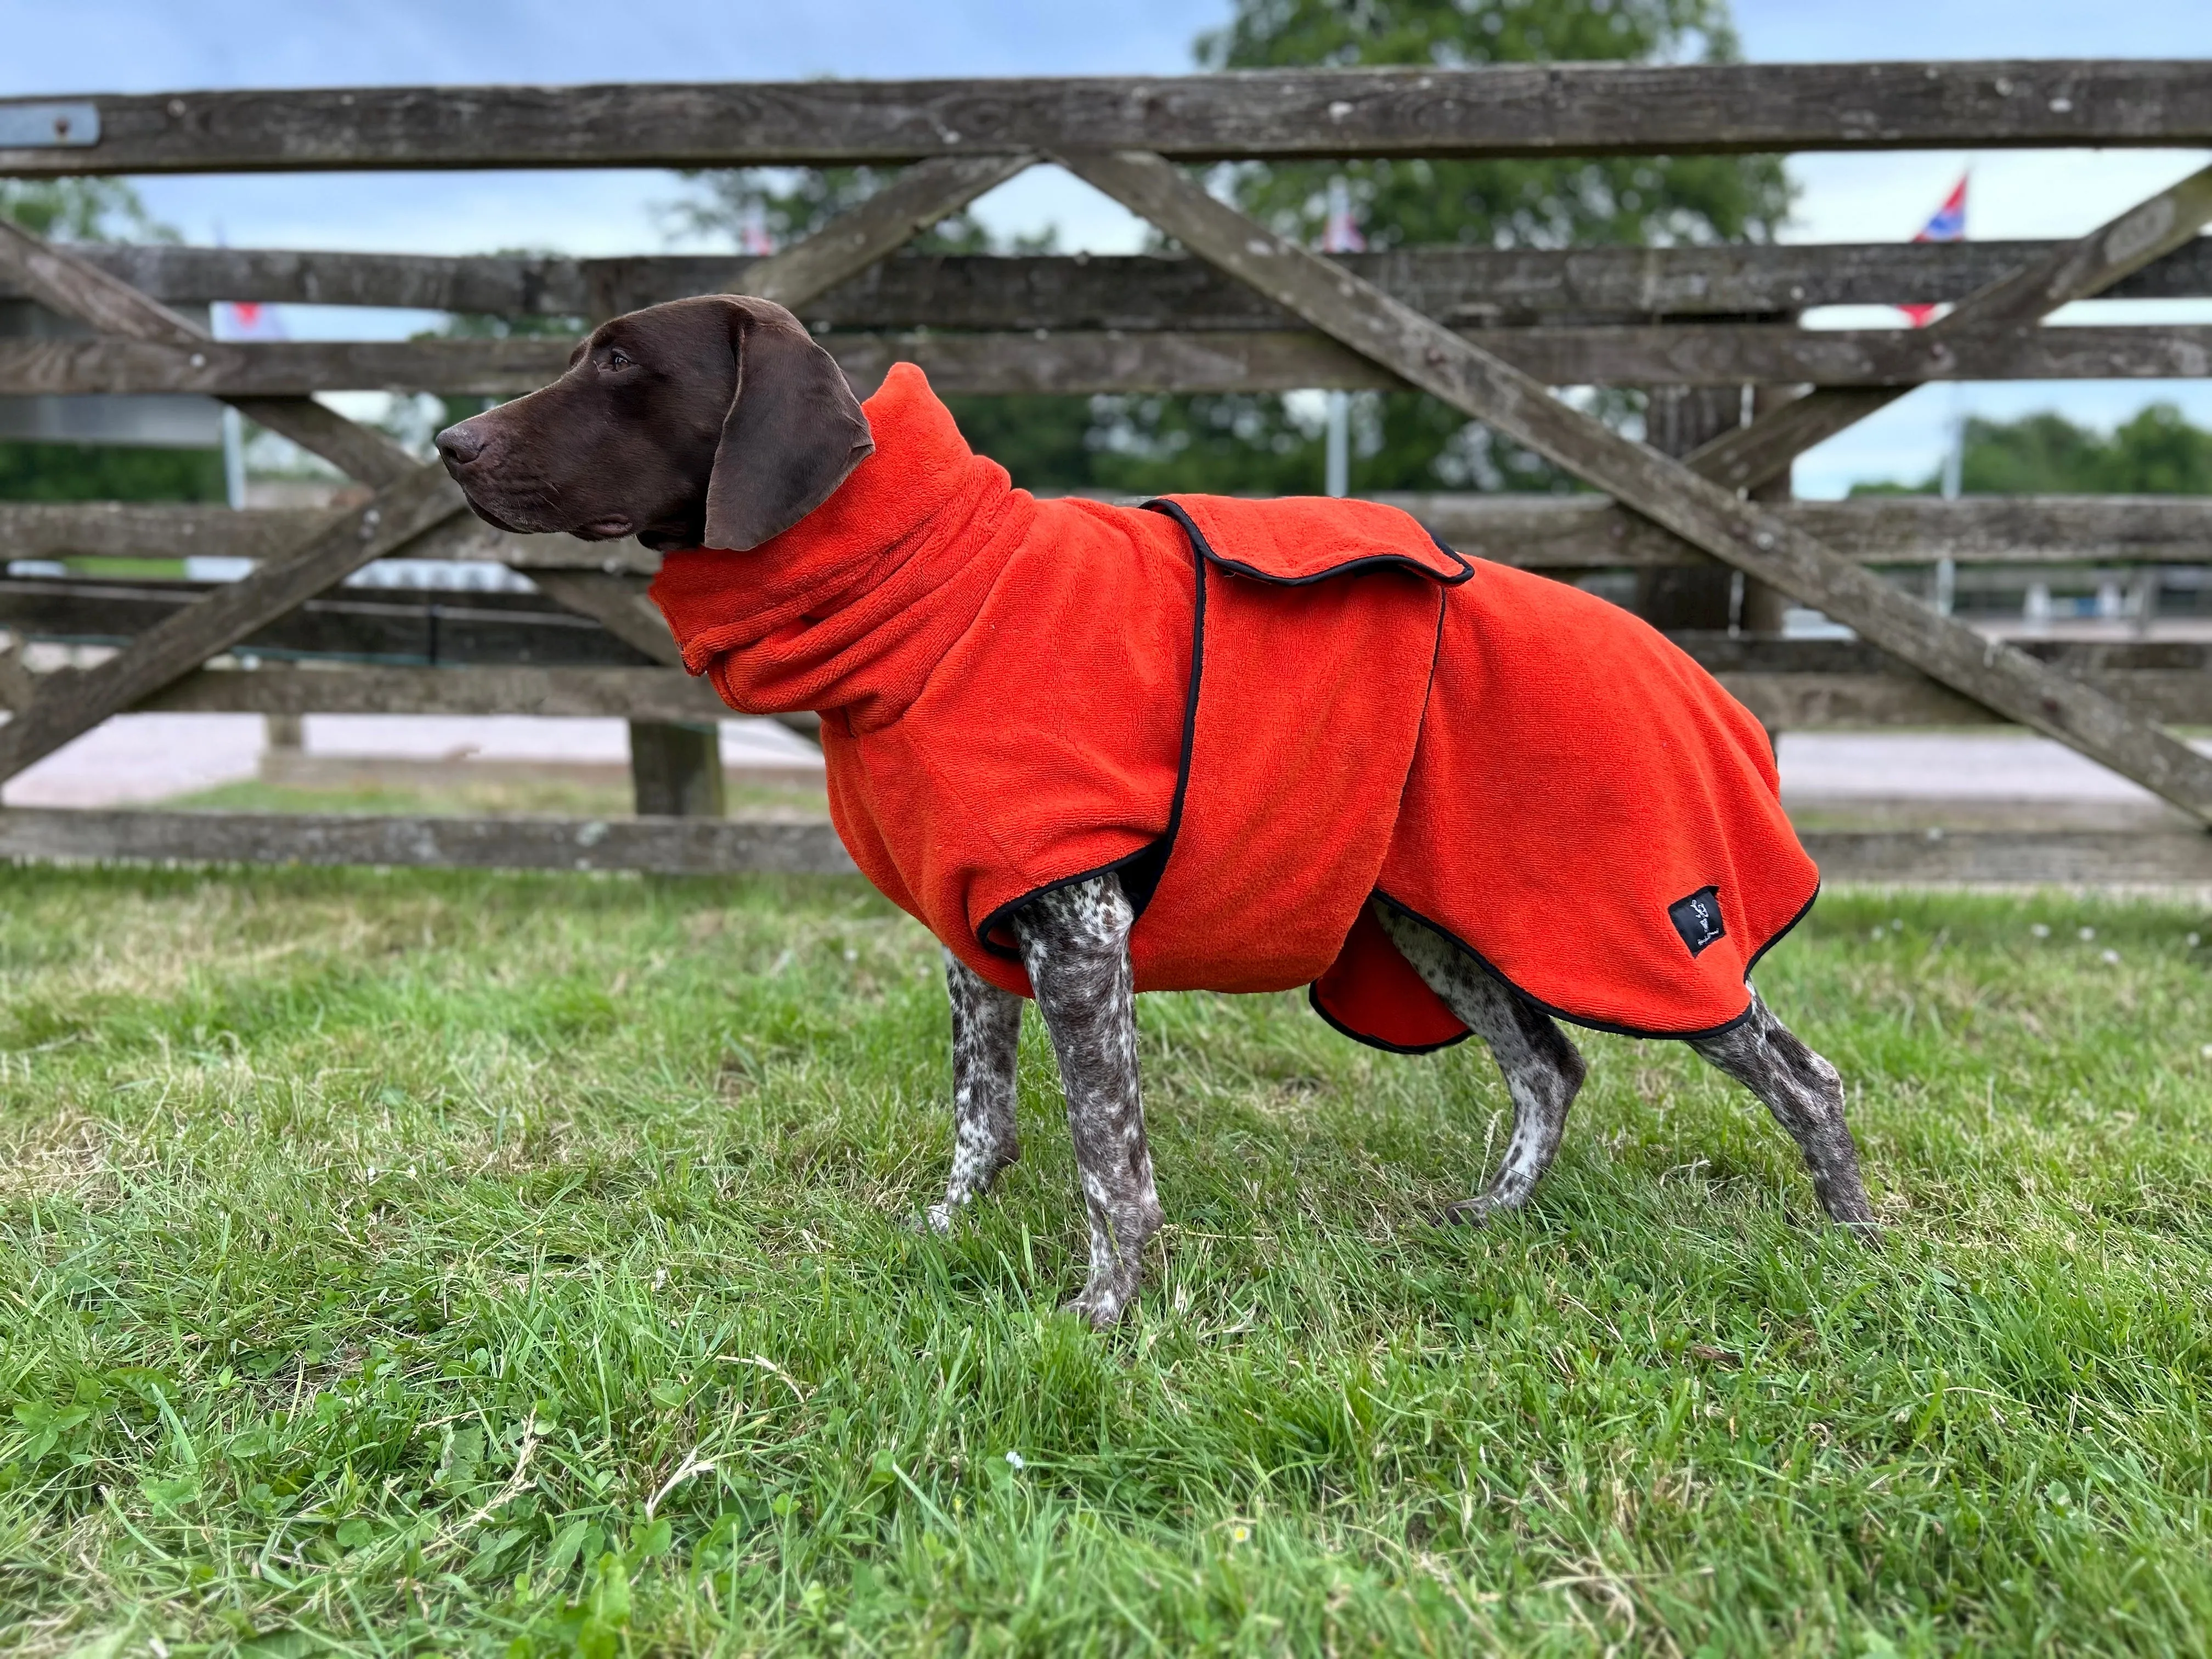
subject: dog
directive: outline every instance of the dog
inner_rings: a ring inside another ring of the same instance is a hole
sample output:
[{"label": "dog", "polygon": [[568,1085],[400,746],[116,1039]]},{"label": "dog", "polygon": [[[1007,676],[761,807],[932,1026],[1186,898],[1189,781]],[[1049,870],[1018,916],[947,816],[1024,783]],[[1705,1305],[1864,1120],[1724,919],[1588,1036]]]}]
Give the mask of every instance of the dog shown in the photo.
[{"label": "dog", "polygon": [[[1800,1148],[1826,1215],[1862,1235],[1875,1226],[1837,1070],[1784,1026],[1749,985],[1750,963],[1808,907],[1818,881],[1775,803],[1771,751],[1747,714],[1657,634],[1577,589],[1460,558],[1374,503],[1255,504],[1182,497],[1152,513],[1089,502],[1036,503],[966,448],[917,370],[899,368],[864,409],[834,361],[787,310],[760,299],[715,295],[663,304],[606,322],[578,346],[559,380],[440,432],[435,447],[477,514],[505,531],[636,538],[665,556],[655,592],[693,668],[746,713],[809,706],[822,713],[837,827],[866,873],[939,937],[951,1001],[955,1144],[948,1185],[927,1218],[942,1231],[1016,1158],[1016,1052],[1024,998],[1036,1000],[1058,1060],[1089,1225],[1089,1276],[1068,1309],[1103,1329],[1130,1307],[1163,1215],[1145,1132],[1133,1006],[1138,989],[1194,984],[1234,991],[1311,982],[1316,1008],[1355,1037],[1409,1050],[1477,1035],[1495,1055],[1514,1108],[1510,1141],[1486,1188],[1448,1212],[1471,1224],[1524,1206],[1553,1160],[1586,1065],[1555,1019],[1680,1038],[1759,1099]],[[979,874],[960,839],[980,815],[994,835],[1091,785],[1068,771],[1091,746],[1108,750],[1145,811],[1091,811],[1065,851]],[[1347,773],[1346,830],[1317,812],[1314,856],[1273,854],[1285,899],[1237,860],[1285,837],[1273,779],[1309,749],[1323,715],[1369,719],[1359,740],[1320,744],[1328,760],[1300,776],[1295,817]],[[1486,745],[1540,726],[1551,702],[1593,696],[1575,713],[1618,738],[1607,763],[1496,778]],[[1485,670],[1480,719],[1457,719],[1477,655],[1515,641],[1528,675]],[[1189,696],[1097,690],[1117,653],[1164,685],[1187,672]],[[1021,718],[1025,684],[1087,713]],[[1560,662],[1553,616],[1600,644]],[[1002,595],[1018,570],[1044,597],[1009,611]],[[1586,868],[1554,845],[1595,839],[1609,849]],[[1486,835],[1452,815],[1489,790]],[[934,640],[919,669],[902,662],[906,633]],[[1706,883],[1669,903],[1664,881]],[[967,714],[923,716],[964,695]],[[1492,856],[1472,873],[1432,866]]]}]

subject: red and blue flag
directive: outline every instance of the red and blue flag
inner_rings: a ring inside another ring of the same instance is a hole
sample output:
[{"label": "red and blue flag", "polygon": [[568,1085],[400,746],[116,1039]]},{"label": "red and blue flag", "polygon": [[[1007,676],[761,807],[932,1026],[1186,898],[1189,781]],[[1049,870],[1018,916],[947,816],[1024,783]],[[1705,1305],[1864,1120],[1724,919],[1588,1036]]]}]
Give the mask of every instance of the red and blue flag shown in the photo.
[{"label": "red and blue flag", "polygon": [[[1952,191],[1913,240],[1917,242],[1948,242],[1965,240],[1968,177],[1962,175]],[[1934,304],[1911,304],[1899,307],[1915,328],[1925,325],[1941,307]]]}]

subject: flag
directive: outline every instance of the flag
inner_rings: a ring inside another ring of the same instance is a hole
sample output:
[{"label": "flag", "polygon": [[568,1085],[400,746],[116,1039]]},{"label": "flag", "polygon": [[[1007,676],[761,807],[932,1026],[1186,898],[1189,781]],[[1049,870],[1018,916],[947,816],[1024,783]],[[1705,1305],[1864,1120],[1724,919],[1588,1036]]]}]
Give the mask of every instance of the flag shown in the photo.
[{"label": "flag", "polygon": [[764,208],[761,203],[756,201],[748,204],[739,226],[739,240],[742,252],[756,258],[764,257],[776,252],[776,242],[767,228]]},{"label": "flag", "polygon": [[1326,252],[1364,252],[1366,246],[1346,181],[1340,178],[1332,179],[1327,197],[1328,209],[1322,236],[1322,250]]},{"label": "flag", "polygon": [[256,302],[218,302],[210,307],[212,331],[217,339],[228,342],[280,341],[289,337],[276,307]]},{"label": "flag", "polygon": [[[1968,177],[1963,174],[1951,192],[1913,240],[1916,243],[1958,241],[1965,240]],[[1933,304],[1915,304],[1899,307],[1914,328],[1927,325],[1940,307]]]}]

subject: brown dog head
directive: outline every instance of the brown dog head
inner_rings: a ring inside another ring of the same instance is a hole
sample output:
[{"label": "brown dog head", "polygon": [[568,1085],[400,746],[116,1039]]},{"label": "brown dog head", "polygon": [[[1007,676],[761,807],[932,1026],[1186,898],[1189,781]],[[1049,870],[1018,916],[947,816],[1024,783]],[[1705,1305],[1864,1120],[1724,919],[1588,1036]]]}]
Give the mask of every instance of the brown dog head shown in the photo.
[{"label": "brown dog head", "polygon": [[787,309],[761,299],[719,295],[672,301],[612,319],[578,346],[560,380],[441,431],[435,447],[477,514],[501,529],[523,532],[564,532],[591,541],[632,535],[655,550],[695,547],[747,550],[787,529],[824,501],[874,446],[865,415],[836,364]]}]

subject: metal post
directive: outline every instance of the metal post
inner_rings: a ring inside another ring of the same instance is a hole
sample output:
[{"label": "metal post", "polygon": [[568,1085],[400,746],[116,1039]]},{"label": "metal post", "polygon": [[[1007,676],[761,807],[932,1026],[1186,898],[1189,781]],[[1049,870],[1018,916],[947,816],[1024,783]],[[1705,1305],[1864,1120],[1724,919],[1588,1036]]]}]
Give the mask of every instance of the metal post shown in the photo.
[{"label": "metal post", "polygon": [[[1340,389],[1327,392],[1324,493],[1330,497],[1342,498],[1349,495],[1350,435],[1349,431],[1349,392]],[[1328,196],[1328,210],[1322,245],[1325,252],[1358,252],[1364,248],[1364,240],[1354,220],[1348,187],[1345,179],[1340,176],[1331,179]]]},{"label": "metal post", "polygon": [[1340,389],[1328,392],[1325,467],[1325,494],[1332,497],[1344,497],[1349,494],[1349,435],[1348,422],[1349,393]]}]

